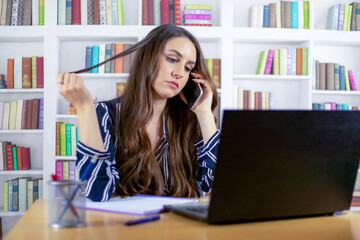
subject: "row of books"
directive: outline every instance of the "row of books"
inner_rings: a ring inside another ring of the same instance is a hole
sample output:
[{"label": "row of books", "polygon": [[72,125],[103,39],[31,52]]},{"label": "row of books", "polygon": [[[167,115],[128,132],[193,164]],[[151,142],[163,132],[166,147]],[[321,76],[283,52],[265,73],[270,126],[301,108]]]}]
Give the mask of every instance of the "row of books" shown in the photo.
[{"label": "row of books", "polygon": [[355,91],[357,90],[354,77],[352,70],[348,70],[346,66],[335,63],[322,63],[315,59],[315,72],[316,90],[338,90]]},{"label": "row of books", "polygon": [[333,102],[325,102],[323,103],[313,103],[312,105],[312,109],[315,110],[334,110],[332,111],[338,110],[355,111],[359,110],[360,106],[352,106],[348,104],[345,104]]},{"label": "row of books", "polygon": [[351,207],[360,207],[360,191],[359,189],[355,189],[353,193],[353,195],[351,203]]},{"label": "row of books", "polygon": [[44,25],[44,0],[2,0],[0,3],[0,26],[9,26],[30,25]]},{"label": "row of books", "polygon": [[[134,44],[116,43],[111,43],[107,44],[103,44],[91,46],[86,46],[85,61],[85,68],[91,67],[96,65],[118,54],[131,47]],[[135,56],[135,52],[132,53],[124,57],[118,58],[109,62],[108,62],[101,66],[93,69],[88,72],[95,73],[129,73],[130,71],[131,64]]]},{"label": "row of books", "polygon": [[57,160],[56,163],[55,168],[55,172],[58,180],[78,180],[79,178],[79,173],[76,168],[76,164],[75,161],[63,160]]},{"label": "row of books", "polygon": [[261,4],[257,4],[250,7],[249,14],[249,27],[270,28],[281,28],[304,29],[309,29],[309,1],[302,1],[280,1],[266,5]]},{"label": "row of books", "polygon": [[237,103],[238,109],[243,110],[269,110],[273,109],[273,93],[268,91],[263,91],[245,90],[240,86],[238,86],[237,91]]},{"label": "row of books", "polygon": [[26,88],[44,88],[44,61],[43,57],[33,56],[31,57],[16,57],[12,59],[7,59],[7,79],[4,88],[13,89],[13,88],[17,89]]},{"label": "row of books", "polygon": [[261,75],[266,75],[270,74],[277,75],[308,75],[308,47],[301,48],[289,47],[285,47],[287,48],[282,48],[274,50],[273,49],[261,51],[257,67],[256,74]]},{"label": "row of books", "polygon": [[78,140],[78,129],[75,125],[61,122],[56,122],[56,156],[76,156],[76,147]]},{"label": "row of books", "polygon": [[159,25],[166,24],[181,25],[181,19],[180,0],[142,0],[142,25]]},{"label": "row of books", "polygon": [[57,17],[58,25],[123,25],[123,5],[122,0],[58,0]]},{"label": "row of books", "polygon": [[184,16],[184,25],[187,26],[212,26],[213,22],[212,21],[212,5],[199,5],[196,4],[192,5],[185,5]]},{"label": "row of books", "polygon": [[10,180],[4,181],[4,211],[25,211],[29,209],[34,202],[38,199],[43,199],[43,178],[34,179],[27,177],[21,177],[23,178],[18,178]]},{"label": "row of books", "polygon": [[360,3],[359,3],[354,2],[350,4],[348,3],[341,3],[333,5],[329,8],[328,13],[327,25],[327,29],[333,30],[346,31],[360,31]]},{"label": "row of books", "polygon": [[207,62],[207,66],[209,70],[210,74],[210,75],[212,78],[216,87],[217,88],[221,88],[221,59],[215,58],[211,59],[206,59]]},{"label": "row of books", "polygon": [[10,130],[33,129],[43,129],[44,119],[44,103],[43,98],[36,98],[32,99],[24,100],[23,99],[11,101],[12,102],[0,102],[0,129],[5,130]]},{"label": "row of books", "polygon": [[2,141],[4,142],[0,142],[0,170],[27,170],[31,169],[31,159],[30,148],[28,147],[23,147],[17,146],[9,141]]}]

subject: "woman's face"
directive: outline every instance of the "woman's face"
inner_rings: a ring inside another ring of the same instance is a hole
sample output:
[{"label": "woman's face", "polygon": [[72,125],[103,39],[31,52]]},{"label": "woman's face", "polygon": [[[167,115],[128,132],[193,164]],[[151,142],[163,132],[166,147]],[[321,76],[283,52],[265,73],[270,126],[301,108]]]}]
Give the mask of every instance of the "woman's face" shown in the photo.
[{"label": "woman's face", "polygon": [[160,100],[174,97],[175,95],[179,94],[182,89],[185,85],[189,77],[190,73],[195,66],[196,62],[196,49],[192,42],[188,39],[183,37],[176,37],[169,40],[166,44],[163,52],[160,56],[159,63],[159,70],[155,78],[151,84],[153,91],[154,97],[153,95],[154,100]]}]

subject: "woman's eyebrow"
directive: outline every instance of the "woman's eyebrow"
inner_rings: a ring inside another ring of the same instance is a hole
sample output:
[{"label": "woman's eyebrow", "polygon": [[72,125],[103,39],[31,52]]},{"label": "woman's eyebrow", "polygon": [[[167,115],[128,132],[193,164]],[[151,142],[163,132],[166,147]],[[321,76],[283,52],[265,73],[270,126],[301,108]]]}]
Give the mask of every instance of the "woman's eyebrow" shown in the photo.
[{"label": "woman's eyebrow", "polygon": [[[182,58],[183,56],[181,53],[174,49],[170,49],[166,51],[171,51],[175,53],[177,55]],[[196,65],[194,64],[197,64],[193,61],[188,61],[188,63]]]}]

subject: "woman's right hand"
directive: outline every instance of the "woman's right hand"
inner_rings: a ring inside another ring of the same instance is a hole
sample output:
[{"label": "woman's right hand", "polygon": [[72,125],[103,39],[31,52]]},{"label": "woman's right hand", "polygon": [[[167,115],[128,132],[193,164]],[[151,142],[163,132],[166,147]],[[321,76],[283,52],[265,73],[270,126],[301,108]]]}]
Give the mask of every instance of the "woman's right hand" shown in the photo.
[{"label": "woman's right hand", "polygon": [[90,106],[93,106],[93,97],[85,86],[82,77],[78,76],[74,73],[69,73],[61,74],[63,73],[58,73],[57,77],[57,81],[58,89],[62,96],[68,101],[75,107],[77,111],[83,108],[85,109]]}]

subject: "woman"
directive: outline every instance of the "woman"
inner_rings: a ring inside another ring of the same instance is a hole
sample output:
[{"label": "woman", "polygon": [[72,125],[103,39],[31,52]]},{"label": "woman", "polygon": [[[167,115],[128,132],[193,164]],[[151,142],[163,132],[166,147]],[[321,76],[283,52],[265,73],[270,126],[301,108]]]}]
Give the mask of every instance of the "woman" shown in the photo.
[{"label": "woman", "polygon": [[[126,51],[122,55],[136,51],[136,55],[131,68],[125,92],[121,98],[93,104],[93,99],[83,83],[82,78],[73,73],[58,74],[58,88],[63,97],[75,106],[77,112],[79,140],[77,148],[77,166],[81,175],[94,155],[100,156],[87,182],[86,196],[95,201],[105,201],[114,196],[126,196],[138,194],[146,194],[191,197],[199,196],[200,191],[199,185],[203,191],[210,192],[213,179],[213,170],[215,166],[217,149],[219,142],[219,134],[212,111],[217,104],[217,94],[199,44],[195,37],[183,28],[171,25],[161,25],[153,30],[141,41]],[[195,82],[202,84],[203,94],[195,109],[190,110],[181,91],[191,74],[195,77]]]}]

